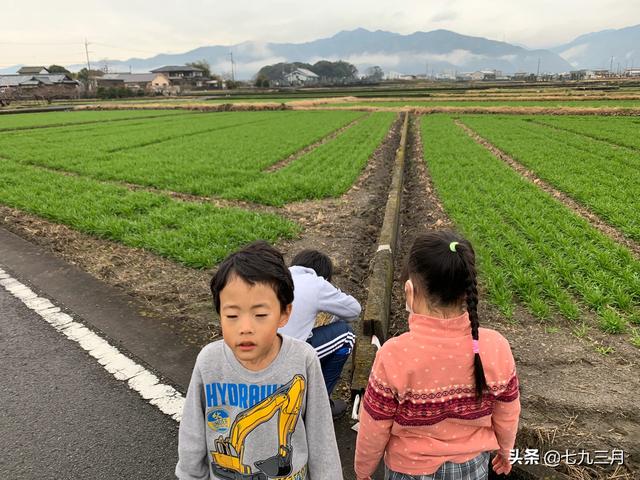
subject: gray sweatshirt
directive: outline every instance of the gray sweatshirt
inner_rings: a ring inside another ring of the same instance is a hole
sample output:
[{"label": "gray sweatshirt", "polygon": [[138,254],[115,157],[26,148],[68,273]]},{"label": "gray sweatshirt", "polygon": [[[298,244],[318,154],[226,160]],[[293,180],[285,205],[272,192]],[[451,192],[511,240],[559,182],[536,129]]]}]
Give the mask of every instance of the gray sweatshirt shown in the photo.
[{"label": "gray sweatshirt", "polygon": [[279,333],[301,340],[306,340],[311,336],[317,315],[321,312],[326,312],[342,320],[349,321],[357,319],[361,312],[361,307],[358,301],[353,297],[344,293],[322,277],[318,276],[313,269],[300,266],[293,266],[289,268],[293,279],[294,287],[294,298],[291,315],[287,324],[278,330]]},{"label": "gray sweatshirt", "polygon": [[311,345],[283,335],[281,349],[274,361],[265,369],[255,372],[243,367],[222,339],[205,346],[197,358],[188,390],[179,431],[179,459],[175,473],[180,480],[230,479],[265,480],[275,478],[286,480],[334,480],[343,478],[328,397],[317,355]]}]

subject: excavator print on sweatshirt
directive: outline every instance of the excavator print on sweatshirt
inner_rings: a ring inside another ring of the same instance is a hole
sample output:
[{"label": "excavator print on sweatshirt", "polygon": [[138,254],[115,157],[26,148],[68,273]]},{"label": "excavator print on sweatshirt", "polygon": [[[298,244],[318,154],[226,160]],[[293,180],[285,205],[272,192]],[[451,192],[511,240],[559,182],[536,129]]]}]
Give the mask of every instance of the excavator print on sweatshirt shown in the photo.
[{"label": "excavator print on sweatshirt", "polygon": [[[240,412],[229,427],[230,415],[223,409],[210,410],[207,414],[207,425],[216,432],[229,432],[226,437],[220,435],[215,441],[215,449],[210,451],[212,471],[216,477],[231,480],[266,480],[270,479],[303,480],[307,477],[307,466],[303,467],[300,471],[292,472],[293,458],[294,453],[291,443],[291,438],[300,414],[305,392],[306,383],[303,375],[295,375],[287,384],[283,385],[258,403]],[[277,423],[277,443],[273,441],[274,451],[272,456],[253,462],[253,467],[244,463],[245,443],[248,436],[259,426],[272,420]]]}]

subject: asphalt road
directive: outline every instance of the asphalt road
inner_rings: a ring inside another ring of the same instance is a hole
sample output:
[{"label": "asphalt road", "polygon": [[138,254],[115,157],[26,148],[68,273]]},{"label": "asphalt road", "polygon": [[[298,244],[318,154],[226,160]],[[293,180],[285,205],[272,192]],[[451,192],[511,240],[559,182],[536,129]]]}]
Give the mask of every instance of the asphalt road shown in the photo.
[{"label": "asphalt road", "polygon": [[0,287],[0,478],[8,480],[81,479],[171,479],[177,459],[177,423],[144,400],[123,382],[117,380],[74,342],[67,339],[5,290]]}]

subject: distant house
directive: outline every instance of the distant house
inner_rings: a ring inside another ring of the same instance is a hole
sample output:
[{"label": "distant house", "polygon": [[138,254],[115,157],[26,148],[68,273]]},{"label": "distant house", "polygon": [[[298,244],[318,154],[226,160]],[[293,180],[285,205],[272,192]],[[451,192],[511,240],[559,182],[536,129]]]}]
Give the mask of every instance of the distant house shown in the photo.
[{"label": "distant house", "polygon": [[203,87],[208,78],[204,76],[204,71],[198,68],[189,66],[165,66],[150,71],[151,73],[164,74],[172,85],[182,87]]},{"label": "distant house", "polygon": [[170,81],[166,74],[160,73],[138,73],[134,74],[128,73],[114,73],[112,74],[106,74],[96,79],[98,87],[124,87],[136,91],[143,91],[149,93],[162,93],[170,87]]},{"label": "distant house", "polygon": [[570,79],[573,80],[583,80],[588,77],[587,76],[589,73],[589,71],[585,69],[571,71],[569,71]]},{"label": "distant house", "polygon": [[17,73],[19,75],[46,75],[50,73],[48,69],[43,66],[25,66],[19,69]]},{"label": "distant house", "polygon": [[624,75],[627,77],[640,77],[640,68],[636,67],[634,68],[626,68],[624,72]]},{"label": "distant house", "polygon": [[513,79],[519,81],[535,81],[536,79],[536,75],[532,73],[526,72],[517,72],[513,74]]},{"label": "distant house", "polygon": [[297,68],[292,72],[284,76],[286,80],[290,85],[306,85],[310,84],[317,83],[319,79],[319,76],[313,72],[307,69],[301,68]]},{"label": "distant house", "polygon": [[481,81],[492,81],[498,79],[504,79],[502,71],[496,70],[484,70],[480,71],[474,71],[471,75],[472,80]]},{"label": "distant house", "polygon": [[79,91],[79,83],[65,74],[22,75],[18,74],[12,75],[0,75],[0,92],[7,96],[11,96],[22,99],[26,99],[42,97],[49,98],[77,98]]}]

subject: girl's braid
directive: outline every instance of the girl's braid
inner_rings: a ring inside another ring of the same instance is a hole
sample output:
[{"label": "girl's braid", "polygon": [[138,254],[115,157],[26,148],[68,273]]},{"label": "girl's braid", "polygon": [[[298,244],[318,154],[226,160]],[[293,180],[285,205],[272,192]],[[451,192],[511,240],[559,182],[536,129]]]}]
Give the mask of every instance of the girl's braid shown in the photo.
[{"label": "girl's braid", "polygon": [[[467,310],[470,320],[472,337],[474,341],[478,342],[479,334],[478,301],[477,280],[475,264],[475,256],[472,247],[467,241],[460,246],[464,245],[460,253],[466,267],[467,273],[465,292],[467,306]],[[482,400],[483,392],[487,386],[486,380],[481,359],[479,353],[474,353],[474,370],[476,397],[478,401]]]}]

